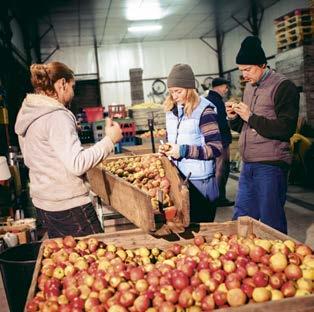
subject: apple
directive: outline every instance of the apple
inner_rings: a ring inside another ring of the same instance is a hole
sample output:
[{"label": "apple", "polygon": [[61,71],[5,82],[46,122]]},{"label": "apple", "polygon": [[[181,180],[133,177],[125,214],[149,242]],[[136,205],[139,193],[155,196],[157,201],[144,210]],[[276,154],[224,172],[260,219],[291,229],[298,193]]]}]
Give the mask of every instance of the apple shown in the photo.
[{"label": "apple", "polygon": [[252,298],[252,294],[254,289],[255,288],[248,284],[242,284],[241,287],[242,291],[245,293],[248,298]]},{"label": "apple", "polygon": [[306,290],[310,292],[311,292],[313,288],[313,284],[312,280],[308,279],[306,279],[302,277],[297,280],[297,285],[298,289],[301,289]]},{"label": "apple", "polygon": [[261,262],[261,257],[265,255],[266,252],[265,249],[259,246],[254,246],[250,251],[249,255],[252,260],[252,261],[257,262]]},{"label": "apple", "polygon": [[297,264],[290,263],[285,269],[284,272],[286,276],[289,280],[296,280],[302,277],[302,272],[299,266],[295,265]]},{"label": "apple", "polygon": [[[196,302],[201,302],[206,295],[207,294],[206,287],[205,285],[200,285],[194,289],[192,293],[192,296],[195,302],[198,303]],[[218,284],[216,280],[217,285],[218,287]]]},{"label": "apple", "polygon": [[117,304],[113,304],[108,310],[108,312],[127,312],[128,310],[121,305]]},{"label": "apple", "polygon": [[268,281],[269,279],[268,275],[260,271],[259,271],[255,273],[252,278],[254,283],[257,287],[264,287],[268,285]]},{"label": "apple", "polygon": [[83,285],[78,286],[78,288],[80,292],[80,298],[84,300],[85,300],[89,297],[91,290],[88,286],[83,284]]},{"label": "apple", "polygon": [[279,272],[282,271],[287,267],[288,263],[286,255],[280,252],[277,252],[271,256],[269,262],[270,260],[270,265],[271,269],[275,272]]},{"label": "apple", "polygon": [[135,294],[129,290],[125,290],[127,291],[123,291],[119,299],[120,304],[125,307],[129,307],[133,305],[136,298]]},{"label": "apple", "polygon": [[223,268],[225,272],[229,274],[235,271],[236,270],[236,266],[234,262],[230,260],[226,260],[223,264]]},{"label": "apple", "polygon": [[281,291],[277,289],[273,289],[269,291],[271,291],[271,300],[273,301],[283,299],[284,297]]},{"label": "apple", "polygon": [[247,275],[251,277],[259,270],[257,264],[254,262],[249,262],[246,266]]},{"label": "apple", "polygon": [[286,282],[282,285],[281,289],[280,289],[284,296],[285,297],[293,297],[295,295],[296,291],[296,289],[293,282],[291,280]]},{"label": "apple", "polygon": [[144,312],[148,309],[150,305],[150,301],[148,297],[144,295],[141,295],[137,297],[134,302],[134,308],[139,312]]},{"label": "apple", "polygon": [[249,261],[249,259],[247,257],[243,256],[238,256],[235,262],[236,266],[239,267],[245,267],[246,265]]},{"label": "apple", "polygon": [[183,308],[188,308],[190,307],[194,304],[194,300],[192,295],[193,289],[191,286],[189,286],[185,288],[180,292],[178,300],[179,305]]},{"label": "apple", "polygon": [[130,271],[130,277],[131,281],[136,282],[136,281],[144,278],[144,272],[142,268],[138,267],[134,268],[133,267]]},{"label": "apple", "polygon": [[247,298],[245,293],[239,288],[233,288],[235,289],[230,289],[227,294],[227,300],[228,304],[232,307],[237,307],[245,304]]},{"label": "apple", "polygon": [[203,269],[198,272],[198,276],[202,283],[206,284],[209,280],[211,275],[210,276],[210,271],[207,269]]},{"label": "apple", "polygon": [[286,256],[290,253],[289,249],[284,243],[280,242],[276,242],[276,244],[275,242],[271,248],[271,254],[281,253],[285,255]]},{"label": "apple", "polygon": [[252,297],[254,300],[254,301],[258,303],[263,302],[269,301],[271,298],[271,292],[267,289],[264,287],[257,287],[253,290]]},{"label": "apple", "polygon": [[216,290],[213,294],[213,298],[215,303],[217,306],[221,306],[225,304],[227,301],[227,292],[224,292]]},{"label": "apple", "polygon": [[211,294],[212,295],[208,295],[203,298],[201,302],[201,309],[204,311],[210,311],[214,309],[215,307],[215,301],[213,295]]},{"label": "apple", "polygon": [[219,259],[213,259],[213,260],[209,262],[209,268],[211,272],[213,272],[222,268],[222,261]]},{"label": "apple", "polygon": [[75,298],[79,296],[80,292],[78,288],[74,286],[70,286],[66,288],[65,287],[64,293],[68,300],[71,301]]},{"label": "apple", "polygon": [[272,244],[269,240],[263,239],[256,239],[255,241],[255,245],[256,245],[263,248],[266,252],[270,252]]},{"label": "apple", "polygon": [[296,246],[295,242],[291,240],[285,240],[284,243],[286,245],[290,251],[290,252],[294,253]]},{"label": "apple", "polygon": [[240,280],[244,279],[247,275],[247,270],[245,269],[246,268],[241,266],[237,268],[235,272]]},{"label": "apple", "polygon": [[295,297],[299,297],[308,296],[312,294],[308,291],[303,289],[297,289],[295,295]]},{"label": "apple", "polygon": [[217,281],[219,284],[224,282],[226,274],[226,272],[220,269],[218,270],[217,270],[211,273],[212,278],[216,280],[217,280]]},{"label": "apple", "polygon": [[272,288],[276,289],[280,289],[284,282],[282,276],[282,274],[280,273],[276,273],[271,276],[270,276],[269,280],[269,284],[273,287]]},{"label": "apple", "polygon": [[164,296],[166,301],[175,304],[178,302],[179,294],[178,292],[173,289],[169,289],[169,290],[165,292]]},{"label": "apple", "polygon": [[227,274],[225,281],[226,288],[229,290],[232,289],[236,288],[240,288],[241,283],[237,274],[236,273],[232,273],[228,275]]},{"label": "apple", "polygon": [[63,239],[63,245],[66,247],[70,248],[74,248],[76,246],[76,242],[73,236],[65,236]]},{"label": "apple", "polygon": [[204,237],[200,235],[196,235],[194,238],[194,243],[196,246],[200,246],[204,244],[205,243],[205,239]]},{"label": "apple", "polygon": [[249,255],[250,251],[250,250],[249,246],[248,246],[244,244],[239,244],[238,247],[238,251],[240,256],[245,256]]},{"label": "apple", "polygon": [[108,288],[101,290],[99,293],[98,297],[99,301],[103,303],[107,302],[108,299],[112,297],[114,293],[113,292],[113,291]]},{"label": "apple", "polygon": [[312,253],[312,252],[311,248],[306,245],[302,244],[300,244],[300,245],[296,247],[295,252],[296,253],[302,256],[303,257],[308,256],[306,255],[311,255]]},{"label": "apple", "polygon": [[162,302],[158,309],[159,312],[175,312],[176,310],[175,306],[170,302]]}]

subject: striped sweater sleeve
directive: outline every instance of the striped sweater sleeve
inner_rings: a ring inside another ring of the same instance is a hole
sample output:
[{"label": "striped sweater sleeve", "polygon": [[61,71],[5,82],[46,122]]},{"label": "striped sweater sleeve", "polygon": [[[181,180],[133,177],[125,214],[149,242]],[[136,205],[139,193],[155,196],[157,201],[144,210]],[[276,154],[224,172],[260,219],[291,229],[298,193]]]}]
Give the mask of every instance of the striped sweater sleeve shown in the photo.
[{"label": "striped sweater sleeve", "polygon": [[222,147],[221,138],[218,126],[216,113],[214,111],[211,107],[207,107],[203,112],[200,119],[200,124],[199,124],[201,132],[205,140],[205,144],[200,146],[194,145],[183,145],[180,149],[180,155],[182,149],[184,156],[182,157],[186,158],[202,160],[207,160],[215,158],[220,156],[222,151]]}]

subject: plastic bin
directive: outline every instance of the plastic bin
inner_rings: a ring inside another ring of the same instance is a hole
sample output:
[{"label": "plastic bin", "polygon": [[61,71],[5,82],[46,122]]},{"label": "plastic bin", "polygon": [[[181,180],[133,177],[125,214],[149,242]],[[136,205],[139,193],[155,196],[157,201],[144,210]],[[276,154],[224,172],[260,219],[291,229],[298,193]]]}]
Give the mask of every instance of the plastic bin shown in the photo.
[{"label": "plastic bin", "polygon": [[11,312],[19,312],[24,310],[24,308],[28,292],[31,282],[41,242],[37,242],[33,243],[20,245],[7,249],[0,254],[0,267],[4,286],[9,306]]},{"label": "plastic bin", "polygon": [[84,108],[84,110],[86,114],[86,118],[88,123],[94,122],[99,120],[102,119],[103,119],[104,108],[102,107],[87,107],[89,108]]}]

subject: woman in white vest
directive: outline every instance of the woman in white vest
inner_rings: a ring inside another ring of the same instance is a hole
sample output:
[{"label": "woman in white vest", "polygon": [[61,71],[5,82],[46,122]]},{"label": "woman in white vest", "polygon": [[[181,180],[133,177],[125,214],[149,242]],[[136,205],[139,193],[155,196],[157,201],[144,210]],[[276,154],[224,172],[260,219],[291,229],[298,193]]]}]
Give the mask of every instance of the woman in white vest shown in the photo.
[{"label": "woman in white vest", "polygon": [[[195,90],[195,79],[194,74],[190,66],[186,64],[176,64],[172,69],[167,80],[167,84],[169,91],[169,95],[164,103],[166,114],[166,125],[168,141],[172,148],[164,154],[170,156],[182,175],[189,180],[190,200],[190,216],[192,222],[210,222],[214,220],[215,214],[215,207],[213,203],[218,196],[218,189],[215,176],[215,158],[221,155],[222,146],[215,109],[214,105],[203,97],[200,97]],[[162,146],[159,152],[163,152]]]}]

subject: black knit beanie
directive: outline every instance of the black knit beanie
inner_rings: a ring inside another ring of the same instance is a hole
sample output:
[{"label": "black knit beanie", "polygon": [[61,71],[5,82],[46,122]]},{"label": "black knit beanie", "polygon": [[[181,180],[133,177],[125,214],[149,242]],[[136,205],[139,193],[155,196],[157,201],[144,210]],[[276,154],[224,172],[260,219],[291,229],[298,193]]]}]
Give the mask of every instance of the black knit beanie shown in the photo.
[{"label": "black knit beanie", "polygon": [[189,65],[185,64],[178,64],[174,65],[171,71],[168,76],[167,81],[167,86],[168,88],[175,87],[191,89],[195,89],[195,77],[191,67]]},{"label": "black knit beanie", "polygon": [[237,64],[248,65],[259,65],[266,64],[267,62],[264,51],[261,45],[261,42],[259,38],[255,36],[249,36],[245,38],[241,44],[241,46],[236,58],[236,62]]}]

